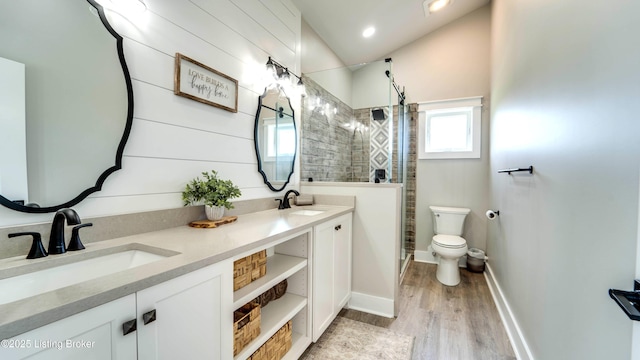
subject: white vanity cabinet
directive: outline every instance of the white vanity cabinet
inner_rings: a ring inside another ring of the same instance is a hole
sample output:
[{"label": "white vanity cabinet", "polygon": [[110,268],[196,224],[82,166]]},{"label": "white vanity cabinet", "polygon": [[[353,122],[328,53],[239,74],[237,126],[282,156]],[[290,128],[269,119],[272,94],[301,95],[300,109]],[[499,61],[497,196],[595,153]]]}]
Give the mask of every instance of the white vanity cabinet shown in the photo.
[{"label": "white vanity cabinet", "polygon": [[51,360],[82,360],[86,359],[109,360],[113,359],[132,360],[137,358],[135,333],[125,336],[122,331],[122,324],[136,317],[136,300],[135,293],[41,327],[3,341],[0,350],[0,358],[4,360],[24,359]]},{"label": "white vanity cabinet", "polygon": [[[120,360],[197,359],[243,360],[248,358],[286,324],[291,321],[292,345],[283,360],[298,359],[312,341],[316,341],[351,297],[352,213],[338,215],[318,224],[313,221],[301,222],[298,218],[274,236],[272,232],[289,215],[276,213],[277,217],[263,214],[254,223],[258,230],[268,229],[263,238],[256,238],[254,247],[249,241],[240,252],[236,251],[223,260],[146,288],[134,293],[5,340],[0,347],[0,359],[116,359]],[[233,357],[233,312],[286,279],[288,284],[285,294],[261,309],[260,334]],[[233,261],[264,249],[267,253],[267,270],[266,275],[233,292]],[[112,283],[128,284],[120,279],[127,274],[111,274],[114,278],[93,289],[91,282],[81,289],[89,294],[83,301],[99,298],[103,290],[105,297]],[[201,253],[184,251],[183,258],[175,261],[189,266],[203,257]],[[178,228],[164,232],[162,236],[170,240],[192,229]],[[194,244],[208,250],[209,243],[199,238],[194,240]],[[47,313],[34,314],[30,321],[40,321]],[[230,237],[240,237],[243,229],[236,227]],[[73,304],[62,301],[61,311],[68,311]],[[163,276],[169,269],[157,272],[146,269],[157,276]],[[68,294],[71,290],[67,289],[59,295]],[[153,240],[160,242],[156,233]]]},{"label": "white vanity cabinet", "polygon": [[352,236],[352,214],[346,214],[315,227],[313,242],[313,325],[313,341],[316,342],[321,335],[349,300],[351,293]]},{"label": "white vanity cabinet", "polygon": [[[232,262],[227,260],[209,266],[69,317],[22,334],[4,342],[0,350],[0,359],[116,359],[120,360],[137,359],[231,359],[233,338],[230,330],[233,326],[232,309],[232,281]],[[129,326],[130,332],[124,334],[124,323],[132,324],[134,320],[136,324],[134,330]],[[15,344],[13,348],[4,345]]]},{"label": "white vanity cabinet", "polygon": [[233,268],[230,259],[220,262],[143,290],[137,293],[137,339],[139,360],[172,359],[231,359],[233,351],[232,347],[233,339],[231,330],[233,326],[232,289]]}]

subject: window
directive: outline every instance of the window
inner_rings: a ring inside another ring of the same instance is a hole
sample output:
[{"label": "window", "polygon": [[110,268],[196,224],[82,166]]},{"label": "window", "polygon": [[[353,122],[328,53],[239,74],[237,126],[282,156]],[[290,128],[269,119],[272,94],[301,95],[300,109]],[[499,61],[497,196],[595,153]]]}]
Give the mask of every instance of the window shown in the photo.
[{"label": "window", "polygon": [[266,161],[275,161],[284,157],[292,157],[295,152],[295,148],[296,144],[295,139],[295,129],[292,122],[279,123],[272,119],[265,121],[266,133],[265,131],[266,140],[265,138],[266,148]]},{"label": "window", "polygon": [[439,101],[420,103],[418,108],[419,114],[419,146],[418,153],[419,159],[443,159],[466,158],[480,158],[481,128],[481,97]]}]

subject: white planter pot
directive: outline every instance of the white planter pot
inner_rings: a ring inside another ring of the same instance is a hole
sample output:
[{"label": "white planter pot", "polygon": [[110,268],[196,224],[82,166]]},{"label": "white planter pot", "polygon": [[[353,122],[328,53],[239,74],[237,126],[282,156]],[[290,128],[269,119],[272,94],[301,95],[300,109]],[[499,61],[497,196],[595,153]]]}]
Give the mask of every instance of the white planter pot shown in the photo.
[{"label": "white planter pot", "polygon": [[209,206],[205,205],[205,210],[206,216],[208,220],[221,220],[224,215],[225,207],[223,206]]}]

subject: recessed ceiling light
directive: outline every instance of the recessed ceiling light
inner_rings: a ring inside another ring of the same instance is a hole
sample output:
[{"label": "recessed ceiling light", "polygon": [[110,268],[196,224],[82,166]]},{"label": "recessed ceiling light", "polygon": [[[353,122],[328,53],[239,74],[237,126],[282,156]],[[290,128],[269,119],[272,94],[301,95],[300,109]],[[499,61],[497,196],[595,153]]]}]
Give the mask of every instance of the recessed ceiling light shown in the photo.
[{"label": "recessed ceiling light", "polygon": [[373,27],[368,27],[363,31],[362,36],[366,38],[371,37],[375,32],[375,28]]},{"label": "recessed ceiling light", "polygon": [[453,0],[426,0],[423,4],[425,15],[426,16],[427,16],[431,13],[432,13],[436,12],[453,3]]}]

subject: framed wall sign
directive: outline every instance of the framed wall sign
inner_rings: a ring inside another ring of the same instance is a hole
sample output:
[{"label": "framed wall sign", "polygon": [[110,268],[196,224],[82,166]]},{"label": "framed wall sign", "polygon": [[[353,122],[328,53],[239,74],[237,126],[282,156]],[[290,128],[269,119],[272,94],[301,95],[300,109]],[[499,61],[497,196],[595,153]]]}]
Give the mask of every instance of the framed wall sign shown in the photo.
[{"label": "framed wall sign", "polygon": [[237,112],[238,86],[238,81],[180,53],[176,53],[175,62],[174,94],[181,96],[206,104],[220,108],[232,112]]}]

